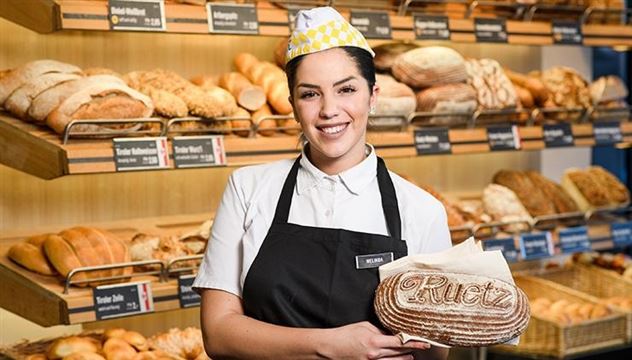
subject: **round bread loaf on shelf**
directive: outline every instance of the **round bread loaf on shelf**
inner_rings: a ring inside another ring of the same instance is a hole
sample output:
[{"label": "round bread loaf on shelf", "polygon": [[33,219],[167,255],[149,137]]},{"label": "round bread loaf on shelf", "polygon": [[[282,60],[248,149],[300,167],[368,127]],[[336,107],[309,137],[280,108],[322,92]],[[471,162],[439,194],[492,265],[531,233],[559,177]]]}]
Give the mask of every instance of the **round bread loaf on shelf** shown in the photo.
[{"label": "round bread loaf on shelf", "polygon": [[540,189],[544,194],[554,205],[557,213],[564,213],[575,212],[579,210],[577,205],[562,186],[547,178],[535,171],[527,171],[525,173],[529,178],[536,188]]},{"label": "round bread loaf on shelf", "polygon": [[392,73],[398,80],[414,88],[422,88],[453,83],[459,83],[467,81],[467,76],[464,59],[459,53],[452,49],[445,47],[433,46],[414,49],[399,55],[395,60],[392,67]]},{"label": "round bread loaf on shelf", "polygon": [[500,280],[478,275],[445,273],[429,270],[415,270],[394,275],[383,280],[377,288],[374,304],[376,313],[381,323],[394,334],[402,333],[427,339],[451,346],[476,347],[504,343],[520,335],[527,327],[530,317],[529,303],[525,294],[516,286]]},{"label": "round bread loaf on shelf", "polygon": [[374,63],[376,70],[384,72],[390,72],[396,58],[400,55],[408,51],[418,48],[418,45],[413,43],[399,42],[390,43],[382,44],[372,48],[375,53]]},{"label": "round bread loaf on shelf", "polygon": [[77,336],[70,336],[72,337],[61,338],[52,343],[47,352],[47,358],[53,360],[58,359],[62,359],[74,353],[85,352],[96,353],[100,350],[100,346],[99,342],[92,338]]},{"label": "round bread loaf on shelf", "polygon": [[493,180],[494,183],[504,186],[512,190],[516,194],[531,216],[535,217],[540,216],[552,215],[556,213],[555,208],[550,199],[543,193],[539,187],[535,186],[527,175],[520,171],[510,170],[500,170],[494,175]]}]

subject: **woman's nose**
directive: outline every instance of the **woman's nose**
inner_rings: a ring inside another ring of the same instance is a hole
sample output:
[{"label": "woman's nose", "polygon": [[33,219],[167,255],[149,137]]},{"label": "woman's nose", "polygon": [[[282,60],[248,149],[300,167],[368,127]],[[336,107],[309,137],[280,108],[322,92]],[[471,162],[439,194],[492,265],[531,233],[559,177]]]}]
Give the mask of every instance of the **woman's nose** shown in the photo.
[{"label": "woman's nose", "polygon": [[335,117],[338,113],[338,105],[336,99],[332,95],[324,94],[321,98],[321,102],[320,117],[326,119],[330,119]]}]

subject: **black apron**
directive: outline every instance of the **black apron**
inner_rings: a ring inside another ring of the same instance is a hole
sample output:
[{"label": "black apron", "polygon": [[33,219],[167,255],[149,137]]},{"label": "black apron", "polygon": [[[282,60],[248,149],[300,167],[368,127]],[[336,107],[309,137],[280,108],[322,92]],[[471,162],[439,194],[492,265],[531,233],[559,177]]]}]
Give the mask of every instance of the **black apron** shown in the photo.
[{"label": "black apron", "polygon": [[[381,328],[373,309],[374,294],[379,281],[378,267],[357,269],[356,256],[387,253],[392,252],[394,260],[407,255],[406,242],[401,240],[401,223],[395,190],[383,160],[378,158],[377,175],[384,213],[390,236],[364,233],[346,230],[303,226],[287,223],[299,166],[300,156],[294,163],[286,179],[277,205],[273,222],[246,277],[243,292],[243,304],[246,315],[273,324],[292,327],[327,328],[340,326],[361,321],[369,321]],[[363,216],[360,214],[340,214],[337,216]]]}]

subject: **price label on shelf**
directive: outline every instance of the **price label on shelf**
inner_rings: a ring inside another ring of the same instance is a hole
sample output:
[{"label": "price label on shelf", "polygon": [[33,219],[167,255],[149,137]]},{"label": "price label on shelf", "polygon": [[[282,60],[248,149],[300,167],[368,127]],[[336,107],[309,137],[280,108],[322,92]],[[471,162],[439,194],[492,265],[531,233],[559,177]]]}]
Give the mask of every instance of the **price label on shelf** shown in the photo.
[{"label": "price label on shelf", "polygon": [[550,232],[543,232],[541,233],[528,233],[520,235],[520,245],[521,255],[523,259],[528,260],[540,259],[542,258],[551,257],[554,253],[553,245]]},{"label": "price label on shelf", "polygon": [[162,0],[108,0],[108,16],[110,29],[115,30],[159,31],[166,31],[166,25],[164,3]]},{"label": "price label on shelf", "polygon": [[357,11],[351,10],[350,23],[356,28],[368,39],[392,39],[391,30],[390,18],[387,12],[369,11]]},{"label": "price label on shelf", "polygon": [[515,241],[511,236],[506,238],[501,238],[485,240],[482,241],[483,246],[486,251],[500,250],[505,258],[509,262],[516,262],[518,259],[518,252],[515,246]]},{"label": "price label on shelf", "polygon": [[597,145],[611,145],[622,142],[623,138],[619,122],[615,121],[610,121],[606,122],[595,122],[593,125],[593,134]]},{"label": "price label on shelf", "polygon": [[492,18],[474,18],[474,27],[476,39],[477,42],[506,43],[508,40],[508,36],[506,28],[506,20],[500,18],[496,19]]},{"label": "price label on shelf", "polygon": [[559,240],[560,246],[562,253],[570,253],[588,251],[592,251],[591,243],[587,231],[587,227],[581,226],[582,227],[577,227],[562,229],[559,232]]},{"label": "price label on shelf", "polygon": [[258,21],[257,10],[254,4],[218,4],[209,2],[207,5],[207,11],[209,32],[214,33],[245,34],[259,34],[259,25]]},{"label": "price label on shelf", "polygon": [[176,168],[182,168],[205,167],[226,165],[226,161],[223,136],[217,135],[212,136],[194,136],[174,137],[172,142],[173,152],[173,157]]},{"label": "price label on shelf", "polygon": [[574,21],[560,20],[552,19],[552,32],[554,43],[558,44],[581,45],[583,42],[583,38],[582,27],[581,23]]},{"label": "price label on shelf", "polygon": [[116,171],[146,170],[167,168],[169,165],[167,146],[167,137],[148,137],[146,138],[117,138],[113,139],[114,156]]},{"label": "price label on shelf", "polygon": [[447,16],[432,16],[415,14],[413,17],[414,30],[416,39],[421,40],[450,40],[450,34],[449,21]]},{"label": "price label on shelf", "polygon": [[623,247],[628,245],[632,245],[632,222],[628,221],[629,222],[613,223],[611,225],[611,232],[612,240],[615,246],[619,247]]},{"label": "price label on shelf", "polygon": [[446,128],[428,128],[426,129],[419,129],[414,131],[414,141],[418,155],[448,154],[451,153],[451,144],[449,138],[449,130]]},{"label": "price label on shelf", "polygon": [[543,125],[543,136],[546,148],[559,147],[565,147],[574,146],[574,139],[571,127],[571,125],[567,123],[562,123],[558,124],[547,124]]},{"label": "price label on shelf", "polygon": [[487,134],[490,150],[495,151],[512,150],[516,150],[520,149],[520,138],[517,126],[513,125],[504,125],[500,126],[493,126],[487,127]]},{"label": "price label on shelf", "polygon": [[97,320],[101,320],[153,312],[154,310],[152,291],[150,283],[148,282],[141,282],[120,284],[99,286],[93,289],[93,293],[94,307]]},{"label": "price label on shelf", "polygon": [[197,275],[184,275],[178,277],[178,295],[180,303],[180,307],[183,308],[198,306],[200,305],[201,299],[199,294],[192,290],[192,285],[196,276]]}]

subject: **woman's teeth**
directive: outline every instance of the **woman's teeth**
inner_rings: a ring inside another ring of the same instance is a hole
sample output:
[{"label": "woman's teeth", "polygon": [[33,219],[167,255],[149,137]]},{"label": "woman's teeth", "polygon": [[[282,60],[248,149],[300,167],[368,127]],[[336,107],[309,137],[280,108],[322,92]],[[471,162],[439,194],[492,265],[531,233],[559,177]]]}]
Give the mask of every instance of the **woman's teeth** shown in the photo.
[{"label": "woman's teeth", "polygon": [[321,128],[322,131],[328,134],[334,134],[338,133],[342,131],[346,128],[348,124],[344,124],[340,125],[331,127],[325,127]]}]

